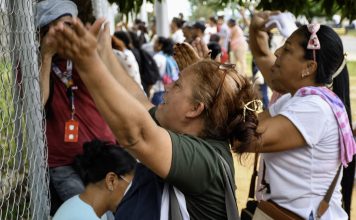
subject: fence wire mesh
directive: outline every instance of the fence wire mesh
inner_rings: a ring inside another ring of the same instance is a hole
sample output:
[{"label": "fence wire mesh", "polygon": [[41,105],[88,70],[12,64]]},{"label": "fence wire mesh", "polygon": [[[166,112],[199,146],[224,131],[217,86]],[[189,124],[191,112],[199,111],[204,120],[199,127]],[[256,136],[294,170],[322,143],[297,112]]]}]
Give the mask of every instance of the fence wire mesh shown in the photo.
[{"label": "fence wire mesh", "polygon": [[47,155],[42,114],[42,107],[40,101],[39,78],[38,49],[37,33],[34,26],[34,14],[33,10],[36,0],[0,0],[0,7],[0,168],[1,172],[0,179],[0,219],[48,219],[49,213],[48,179],[47,174]]}]

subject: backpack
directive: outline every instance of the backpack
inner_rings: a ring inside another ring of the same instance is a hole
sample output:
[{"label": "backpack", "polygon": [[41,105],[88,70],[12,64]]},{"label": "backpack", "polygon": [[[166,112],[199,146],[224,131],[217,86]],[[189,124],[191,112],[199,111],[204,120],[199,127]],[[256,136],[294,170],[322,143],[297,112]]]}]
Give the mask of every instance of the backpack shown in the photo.
[{"label": "backpack", "polygon": [[140,72],[142,84],[144,88],[145,88],[156,83],[156,81],[160,79],[160,75],[158,67],[155,61],[151,55],[147,52],[141,49],[139,50],[140,54],[141,61],[140,64]]},{"label": "backpack", "polygon": [[175,60],[170,56],[165,55],[166,59],[166,67],[165,72],[162,78],[163,84],[166,85],[172,83],[172,82],[177,80],[179,76],[179,69],[177,64]]}]

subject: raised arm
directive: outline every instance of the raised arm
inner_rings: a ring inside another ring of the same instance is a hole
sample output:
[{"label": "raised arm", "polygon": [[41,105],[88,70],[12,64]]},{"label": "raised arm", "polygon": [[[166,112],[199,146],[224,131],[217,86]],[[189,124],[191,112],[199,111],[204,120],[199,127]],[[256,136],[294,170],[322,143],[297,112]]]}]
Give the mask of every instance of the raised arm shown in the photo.
[{"label": "raised arm", "polygon": [[276,59],[275,55],[270,51],[268,44],[268,35],[265,30],[264,26],[269,17],[271,13],[269,12],[259,12],[254,15],[251,21],[249,32],[249,43],[252,54],[255,61],[262,74],[268,85],[270,85],[270,78],[271,68],[274,63]]},{"label": "raised arm", "polygon": [[[130,77],[126,71],[120,63],[113,52],[111,44],[112,40],[110,33],[108,24],[105,24],[103,30],[99,32],[98,41],[98,51],[101,59],[106,66],[110,72],[119,83],[134,97],[143,105],[147,110],[153,107],[153,106],[148,99],[144,92],[138,84]],[[91,32],[95,32],[99,27],[93,25]]]},{"label": "raised arm", "polygon": [[[59,53],[73,60],[80,75],[95,102],[96,106],[104,118],[119,141],[121,145],[131,152],[144,164],[157,174],[163,178],[167,176],[170,169],[172,157],[172,143],[168,132],[156,124],[147,111],[147,106],[144,106],[125,89],[123,84],[130,81],[124,81],[116,80],[105,65],[97,52],[97,40],[90,32],[85,29],[79,20],[73,18],[73,24],[71,29],[62,23],[49,30],[53,40],[58,42],[59,48]],[[99,20],[94,25],[101,25]],[[117,62],[115,56],[112,61]]]},{"label": "raised arm", "polygon": [[51,43],[47,35],[44,35],[42,39],[41,40],[41,45],[40,49],[41,61],[40,74],[39,78],[40,82],[41,102],[43,106],[46,104],[49,97],[50,89],[50,75],[52,60],[53,57],[56,52],[56,46],[53,41]]}]

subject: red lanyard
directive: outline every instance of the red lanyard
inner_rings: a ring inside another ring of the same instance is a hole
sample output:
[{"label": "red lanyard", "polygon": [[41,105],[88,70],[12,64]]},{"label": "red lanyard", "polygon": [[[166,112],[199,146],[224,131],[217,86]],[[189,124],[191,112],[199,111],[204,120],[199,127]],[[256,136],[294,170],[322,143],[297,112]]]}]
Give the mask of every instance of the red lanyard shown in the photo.
[{"label": "red lanyard", "polygon": [[77,88],[74,84],[72,74],[73,66],[72,61],[68,60],[67,61],[66,71],[62,72],[57,65],[53,64],[52,65],[52,69],[59,79],[66,85],[67,89],[67,95],[69,99],[70,105],[71,115],[71,119],[65,123],[65,128],[64,141],[67,142],[78,142],[79,126],[78,122],[75,119],[74,121],[75,109],[74,90],[78,89]]},{"label": "red lanyard", "polygon": [[75,111],[75,107],[74,90],[78,89],[77,88],[74,84],[72,75],[73,65],[72,61],[68,60],[67,59],[66,71],[62,72],[58,66],[54,64],[52,64],[52,69],[59,79],[66,85],[67,89],[67,94],[69,99],[71,112],[71,119],[74,120]]}]

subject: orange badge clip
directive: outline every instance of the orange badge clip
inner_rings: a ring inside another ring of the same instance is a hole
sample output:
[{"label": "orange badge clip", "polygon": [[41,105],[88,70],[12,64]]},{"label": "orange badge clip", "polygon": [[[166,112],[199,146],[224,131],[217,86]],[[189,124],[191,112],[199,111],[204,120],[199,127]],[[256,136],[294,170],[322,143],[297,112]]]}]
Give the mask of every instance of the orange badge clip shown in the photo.
[{"label": "orange badge clip", "polygon": [[66,122],[65,127],[65,134],[64,141],[67,142],[78,142],[78,138],[79,126],[78,122],[74,120],[70,120]]}]

